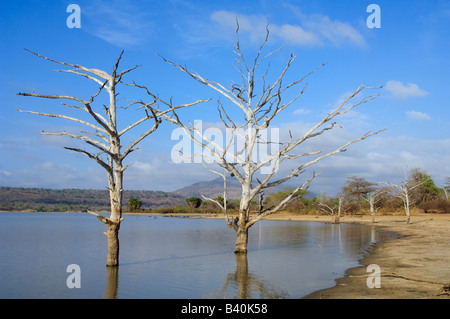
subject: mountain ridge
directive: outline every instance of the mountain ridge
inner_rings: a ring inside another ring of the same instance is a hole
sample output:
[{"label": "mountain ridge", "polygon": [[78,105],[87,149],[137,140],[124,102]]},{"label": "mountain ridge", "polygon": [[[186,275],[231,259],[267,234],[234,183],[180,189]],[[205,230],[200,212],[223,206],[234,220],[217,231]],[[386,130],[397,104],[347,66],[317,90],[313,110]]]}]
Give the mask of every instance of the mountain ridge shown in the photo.
[{"label": "mountain ridge", "polygon": [[[27,210],[50,211],[84,211],[91,209],[109,210],[110,205],[109,190],[81,189],[59,189],[37,188],[14,187],[0,186],[0,210],[7,211],[22,211]],[[223,196],[223,181],[220,177],[214,180],[197,182],[174,191],[170,192],[146,190],[124,190],[123,203],[124,207],[128,205],[128,201],[131,197],[138,198],[142,203],[142,208],[149,208],[172,207],[176,205],[185,205],[187,197],[201,197],[201,195],[211,198],[215,198],[219,196]],[[232,199],[239,198],[241,193],[241,185],[236,179],[232,179],[227,182],[227,198]],[[287,190],[288,186],[281,185],[265,191],[268,194]],[[314,194],[309,194],[308,198]]]}]

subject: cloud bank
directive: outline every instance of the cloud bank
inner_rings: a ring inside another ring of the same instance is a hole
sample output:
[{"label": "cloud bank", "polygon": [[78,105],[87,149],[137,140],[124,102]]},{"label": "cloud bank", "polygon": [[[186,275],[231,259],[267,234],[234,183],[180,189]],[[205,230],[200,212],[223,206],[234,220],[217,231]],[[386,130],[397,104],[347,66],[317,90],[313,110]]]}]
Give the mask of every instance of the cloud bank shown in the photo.
[{"label": "cloud bank", "polygon": [[359,47],[365,47],[366,43],[364,38],[361,33],[349,24],[336,20],[332,20],[327,16],[318,14],[310,15],[302,14],[297,9],[297,14],[300,19],[300,24],[278,24],[270,22],[264,15],[247,15],[225,10],[220,10],[212,13],[210,17],[211,21],[220,26],[228,33],[234,32],[236,28],[236,18],[239,21],[240,33],[246,33],[254,44],[260,42],[264,39],[266,32],[266,27],[269,23],[269,28],[271,37],[280,42],[294,45],[305,46],[327,46],[341,47],[345,45],[351,45]]}]

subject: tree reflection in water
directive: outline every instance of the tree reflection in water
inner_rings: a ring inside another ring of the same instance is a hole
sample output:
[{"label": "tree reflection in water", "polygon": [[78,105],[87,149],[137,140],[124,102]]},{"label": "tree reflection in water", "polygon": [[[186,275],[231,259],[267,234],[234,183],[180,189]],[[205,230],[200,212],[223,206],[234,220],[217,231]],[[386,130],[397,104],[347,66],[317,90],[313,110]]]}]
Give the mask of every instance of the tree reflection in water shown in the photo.
[{"label": "tree reflection in water", "polygon": [[118,287],[119,267],[117,266],[107,266],[106,269],[106,273],[107,277],[105,295],[105,299],[116,299],[117,297]]},{"label": "tree reflection in water", "polygon": [[254,273],[249,273],[248,266],[248,261],[247,254],[235,254],[236,260],[236,271],[228,273],[222,290],[224,298],[228,298],[249,299],[253,298],[266,299],[281,299],[289,297],[287,292],[281,288],[274,286],[269,282],[257,277]]}]

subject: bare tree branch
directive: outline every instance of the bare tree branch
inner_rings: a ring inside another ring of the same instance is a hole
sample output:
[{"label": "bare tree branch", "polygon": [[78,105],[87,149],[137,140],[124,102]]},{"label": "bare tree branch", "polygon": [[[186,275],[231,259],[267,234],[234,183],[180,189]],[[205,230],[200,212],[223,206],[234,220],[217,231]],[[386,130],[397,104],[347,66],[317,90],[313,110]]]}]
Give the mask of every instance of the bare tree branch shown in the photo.
[{"label": "bare tree branch", "polygon": [[102,128],[99,127],[91,123],[81,120],[80,119],[67,116],[58,114],[51,114],[39,112],[30,111],[26,111],[18,109],[17,111],[24,113],[28,113],[38,115],[49,117],[62,118],[66,119],[83,124],[90,127],[95,129],[97,131],[104,132],[102,133],[108,134],[108,132]]}]

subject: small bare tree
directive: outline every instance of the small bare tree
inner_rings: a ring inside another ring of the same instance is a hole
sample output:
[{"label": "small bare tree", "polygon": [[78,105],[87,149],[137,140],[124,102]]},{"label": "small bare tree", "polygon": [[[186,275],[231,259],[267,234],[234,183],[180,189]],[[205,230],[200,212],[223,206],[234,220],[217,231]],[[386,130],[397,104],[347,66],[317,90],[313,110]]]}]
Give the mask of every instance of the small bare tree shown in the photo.
[{"label": "small bare tree", "polygon": [[379,206],[378,208],[377,203],[379,200],[381,195],[388,191],[384,188],[378,188],[380,189],[376,189],[369,193],[368,194],[368,200],[370,208],[370,211],[372,219],[372,223],[375,223],[375,217],[377,210],[378,212]]},{"label": "small bare tree", "polygon": [[445,184],[443,188],[447,201],[448,199],[448,193],[450,189],[450,177],[447,177],[447,179],[446,186]]},{"label": "small bare tree", "polygon": [[424,183],[424,181],[420,182],[415,181],[408,176],[407,170],[402,171],[403,179],[400,184],[395,184],[388,182],[381,182],[389,186],[392,193],[403,201],[405,214],[407,218],[405,223],[409,225],[411,216],[410,211],[411,200],[410,195],[411,197],[411,191],[418,187]]},{"label": "small bare tree", "polygon": [[[63,65],[71,68],[57,71],[75,74],[96,82],[99,87],[96,92],[87,99],[66,95],[48,95],[33,93],[18,93],[18,95],[65,101],[62,105],[87,113],[90,117],[90,121],[68,115],[18,110],[19,111],[54,118],[60,118],[72,121],[83,125],[88,131],[80,131],[80,133],[65,132],[41,132],[46,135],[68,136],[81,141],[94,148],[93,150],[71,147],[65,147],[65,149],[83,154],[93,160],[106,170],[108,178],[108,186],[110,198],[111,210],[109,218],[93,212],[101,222],[106,223],[107,229],[108,252],[106,266],[119,266],[119,239],[118,235],[122,216],[123,174],[128,166],[123,164],[126,157],[135,150],[137,145],[145,138],[156,130],[162,121],[161,117],[166,113],[182,107],[193,105],[199,102],[172,107],[164,111],[159,110],[158,100],[154,99],[148,103],[142,103],[138,100],[130,100],[124,109],[137,104],[144,109],[144,116],[135,122],[120,130],[118,121],[117,86],[121,84],[135,86],[122,81],[123,76],[137,68],[138,66],[119,72],[118,67],[123,54],[123,50],[115,63],[111,74],[98,69],[85,67],[81,65],[57,61],[46,57],[34,52],[27,50],[37,56],[57,64]],[[147,122],[152,122],[141,135],[124,147],[121,143],[122,136],[132,129]],[[105,116],[95,109],[93,104],[103,91],[106,91],[109,104],[98,107],[107,115]]]},{"label": "small bare tree", "polygon": [[447,185],[443,187],[442,189],[446,198],[446,200],[449,200],[448,194],[448,190],[450,187],[448,186],[446,186],[450,183],[448,182],[447,181]]},{"label": "small bare tree", "polygon": [[330,215],[332,219],[332,224],[339,224],[340,222],[341,215],[343,211],[344,196],[338,196],[337,203],[335,202],[330,198],[329,199],[326,195],[322,195],[320,199],[318,204],[321,210],[325,213]]},{"label": "small bare tree", "polygon": [[[267,189],[279,185],[304,172],[305,169],[323,159],[344,151],[350,145],[380,132],[369,132],[328,152],[319,151],[303,152],[299,148],[305,142],[335,128],[339,124],[331,121],[336,117],[346,114],[354,108],[375,98],[377,96],[368,96],[349,106],[349,102],[365,89],[374,89],[362,85],[336,108],[301,136],[294,138],[291,133],[290,140],[283,144],[276,141],[267,140],[267,131],[275,117],[292,104],[304,93],[306,85],[287,101],[282,98],[287,90],[297,87],[310,75],[325,64],[323,64],[303,77],[286,85],[282,81],[296,57],[292,54],[285,67],[271,85],[267,81],[269,65],[257,82],[257,75],[264,61],[280,49],[271,52],[264,56],[262,52],[269,38],[269,29],[267,28],[266,36],[251,64],[245,59],[240,47],[239,36],[239,24],[237,23],[236,33],[237,39],[235,50],[238,70],[242,83],[233,85],[229,88],[217,82],[209,80],[177,63],[163,59],[200,83],[218,92],[241,112],[242,117],[236,118],[218,101],[218,111],[220,119],[227,130],[227,141],[222,145],[208,136],[197,126],[183,123],[175,112],[167,119],[180,126],[189,137],[207,153],[222,170],[208,168],[224,178],[224,196],[226,200],[226,175],[236,178],[242,187],[238,217],[234,218],[228,216],[226,203],[217,203],[222,209],[228,227],[234,229],[237,233],[235,253],[247,253],[248,232],[251,226],[263,218],[280,210],[293,199],[299,190],[306,189],[317,175],[315,173],[307,180],[296,188],[275,206],[262,209],[254,218],[250,219],[250,202]],[[283,177],[276,177],[280,165],[289,160],[303,159],[307,159]],[[276,143],[283,146],[266,156],[256,156],[259,149]],[[240,139],[243,143],[235,143],[235,139]],[[258,82],[261,86],[257,89]]]}]

